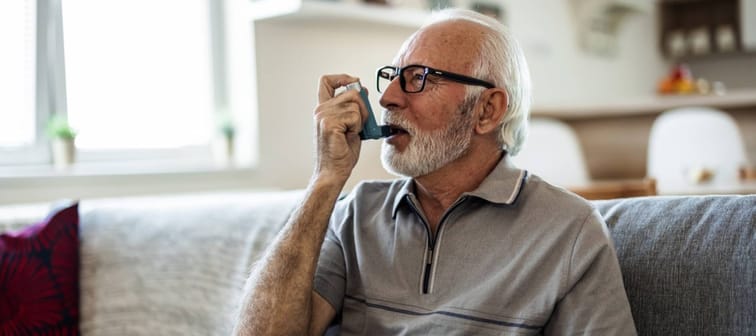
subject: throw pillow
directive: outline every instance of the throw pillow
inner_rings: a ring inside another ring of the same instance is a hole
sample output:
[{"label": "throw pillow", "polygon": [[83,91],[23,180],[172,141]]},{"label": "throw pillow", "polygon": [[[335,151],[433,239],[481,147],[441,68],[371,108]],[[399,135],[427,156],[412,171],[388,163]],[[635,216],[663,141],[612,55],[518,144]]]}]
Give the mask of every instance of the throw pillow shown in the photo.
[{"label": "throw pillow", "polygon": [[16,232],[0,234],[0,335],[79,335],[79,276],[78,203],[54,212],[44,220]]}]

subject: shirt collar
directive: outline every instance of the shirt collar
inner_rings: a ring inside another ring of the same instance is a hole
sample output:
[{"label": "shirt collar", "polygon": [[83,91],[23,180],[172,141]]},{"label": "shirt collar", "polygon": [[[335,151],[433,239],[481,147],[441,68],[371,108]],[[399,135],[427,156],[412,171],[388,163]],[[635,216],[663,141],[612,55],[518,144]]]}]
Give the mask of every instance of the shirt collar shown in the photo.
[{"label": "shirt collar", "polygon": [[[527,177],[527,171],[515,167],[507,155],[504,155],[492,171],[475,190],[463,193],[463,196],[473,196],[495,204],[511,205],[516,201],[521,191]],[[408,197],[414,193],[414,181],[411,179],[405,179],[394,198],[392,217],[395,217],[399,207]]]}]

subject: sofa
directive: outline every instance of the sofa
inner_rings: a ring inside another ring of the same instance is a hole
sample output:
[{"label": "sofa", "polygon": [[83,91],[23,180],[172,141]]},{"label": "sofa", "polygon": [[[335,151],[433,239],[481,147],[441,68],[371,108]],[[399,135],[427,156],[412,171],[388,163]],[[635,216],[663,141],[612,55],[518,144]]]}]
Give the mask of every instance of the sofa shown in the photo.
[{"label": "sofa", "polygon": [[[79,263],[79,329],[83,335],[230,335],[249,268],[261,254],[303,196],[302,190],[216,193],[84,200],[78,201]],[[756,195],[740,196],[714,196],[642,197],[593,201],[606,220],[615,243],[636,326],[640,335],[756,335]],[[0,232],[18,230],[40,221],[57,205],[42,204],[0,205]]]}]

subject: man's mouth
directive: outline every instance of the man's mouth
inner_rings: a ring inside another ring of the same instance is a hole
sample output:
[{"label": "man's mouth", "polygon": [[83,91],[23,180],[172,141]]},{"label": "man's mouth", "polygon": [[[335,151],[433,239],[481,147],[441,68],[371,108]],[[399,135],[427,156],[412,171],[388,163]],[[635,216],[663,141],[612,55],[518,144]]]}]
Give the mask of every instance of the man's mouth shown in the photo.
[{"label": "man's mouth", "polygon": [[397,125],[389,125],[390,133],[391,136],[396,135],[404,134],[408,134],[407,130]]}]

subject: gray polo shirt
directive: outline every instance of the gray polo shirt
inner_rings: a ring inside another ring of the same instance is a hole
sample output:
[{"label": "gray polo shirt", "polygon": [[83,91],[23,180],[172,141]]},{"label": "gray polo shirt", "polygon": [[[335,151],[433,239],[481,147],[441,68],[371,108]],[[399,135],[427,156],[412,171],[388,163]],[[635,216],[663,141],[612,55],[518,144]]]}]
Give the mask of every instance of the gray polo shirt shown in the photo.
[{"label": "gray polo shirt", "polygon": [[416,197],[412,180],[363,183],[336,205],[322,249],[314,282],[316,291],[341,313],[341,335],[636,335],[616,255],[605,224],[597,211],[583,199],[511,166],[503,159],[477,189],[464,194],[444,214],[434,237],[430,232]]}]

